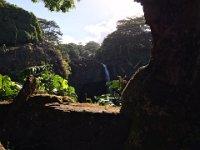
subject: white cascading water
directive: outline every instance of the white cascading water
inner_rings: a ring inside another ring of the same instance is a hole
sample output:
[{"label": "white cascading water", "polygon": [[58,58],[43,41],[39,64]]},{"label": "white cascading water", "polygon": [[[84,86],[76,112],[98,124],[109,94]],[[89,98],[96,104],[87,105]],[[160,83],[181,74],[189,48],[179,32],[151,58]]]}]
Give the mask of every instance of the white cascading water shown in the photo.
[{"label": "white cascading water", "polygon": [[102,63],[102,65],[104,68],[105,76],[106,82],[110,81],[110,75],[108,69],[106,65]]}]

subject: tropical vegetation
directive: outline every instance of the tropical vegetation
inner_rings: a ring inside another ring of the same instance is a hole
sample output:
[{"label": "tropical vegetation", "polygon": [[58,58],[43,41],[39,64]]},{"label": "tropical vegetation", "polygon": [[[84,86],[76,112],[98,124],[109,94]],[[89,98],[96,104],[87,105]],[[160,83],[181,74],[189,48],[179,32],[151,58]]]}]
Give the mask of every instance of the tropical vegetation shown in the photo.
[{"label": "tropical vegetation", "polygon": [[12,99],[16,97],[19,92],[21,88],[21,85],[16,83],[12,81],[10,77],[5,75],[0,74],[0,99],[4,99],[2,100],[8,99]]},{"label": "tropical vegetation", "polygon": [[32,43],[36,43],[42,40],[42,31],[39,24],[37,19],[33,13],[30,13],[27,11],[14,5],[7,3],[6,2],[1,0],[0,3],[0,11],[1,9],[0,18],[0,34],[1,32],[0,41],[0,45],[4,44],[9,45],[15,45],[27,43],[32,42]]}]

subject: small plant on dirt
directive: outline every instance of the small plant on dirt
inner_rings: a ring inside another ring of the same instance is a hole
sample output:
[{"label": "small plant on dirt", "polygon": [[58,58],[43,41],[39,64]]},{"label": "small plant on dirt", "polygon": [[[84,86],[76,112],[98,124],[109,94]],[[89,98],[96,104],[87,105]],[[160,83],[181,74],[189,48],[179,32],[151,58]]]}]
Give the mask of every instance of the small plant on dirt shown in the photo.
[{"label": "small plant on dirt", "polygon": [[104,94],[100,96],[95,97],[97,101],[98,104],[101,105],[110,105],[121,106],[121,94],[127,82],[125,79],[125,77],[118,76],[118,80],[114,80],[107,82],[106,81],[106,86],[108,86],[109,90],[109,94]]},{"label": "small plant on dirt", "polygon": [[97,100],[97,104],[104,106],[108,105],[112,106],[116,105],[112,102],[111,98],[112,100],[112,95],[110,94],[104,94],[100,96],[96,96],[95,99]]}]

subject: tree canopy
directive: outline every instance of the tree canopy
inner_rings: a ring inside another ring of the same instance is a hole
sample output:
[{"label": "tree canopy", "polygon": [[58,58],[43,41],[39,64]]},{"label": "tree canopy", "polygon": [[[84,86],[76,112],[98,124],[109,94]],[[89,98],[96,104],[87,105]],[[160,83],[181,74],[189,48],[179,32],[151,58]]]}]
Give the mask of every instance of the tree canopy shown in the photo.
[{"label": "tree canopy", "polygon": [[55,44],[58,44],[60,40],[60,37],[63,35],[58,24],[54,21],[53,20],[49,21],[48,21],[45,19],[38,18],[38,20],[43,31],[43,41]]},{"label": "tree canopy", "polygon": [[23,9],[11,4],[7,3],[3,0],[0,0],[0,34],[1,32],[0,40],[0,44],[13,45],[27,43],[31,42],[35,43],[40,41],[42,36],[42,34],[40,26],[37,19],[34,14],[30,13],[27,11],[23,10]]},{"label": "tree canopy", "polygon": [[[44,4],[44,6],[48,8],[49,10],[54,11],[59,11],[66,12],[70,10],[70,9],[75,7],[75,0],[42,0]],[[32,0],[32,2],[38,2],[41,0]],[[81,0],[76,0],[79,1]]]},{"label": "tree canopy", "polygon": [[[110,64],[115,65],[110,68],[116,68],[113,70],[115,70],[117,74],[122,76],[126,74],[127,72],[131,73],[127,76],[129,76],[134,72],[129,72],[139,69],[137,68],[148,63],[150,55],[151,41],[151,35],[149,27],[145,25],[145,21],[143,17],[138,17],[140,18],[128,18],[117,22],[117,30],[107,36],[104,40],[101,47],[98,52],[96,56],[97,58],[98,59],[106,64]],[[120,70],[124,70],[124,74],[121,74],[122,71],[117,72],[116,70]],[[127,67],[130,66],[129,68]]]},{"label": "tree canopy", "polygon": [[58,49],[60,50],[62,54],[65,59],[83,59],[81,58],[89,59],[93,59],[96,53],[99,49],[100,48],[100,44],[96,42],[92,41],[89,42],[85,44],[87,45],[84,46],[80,44],[71,43],[67,44],[60,44],[58,45]]}]

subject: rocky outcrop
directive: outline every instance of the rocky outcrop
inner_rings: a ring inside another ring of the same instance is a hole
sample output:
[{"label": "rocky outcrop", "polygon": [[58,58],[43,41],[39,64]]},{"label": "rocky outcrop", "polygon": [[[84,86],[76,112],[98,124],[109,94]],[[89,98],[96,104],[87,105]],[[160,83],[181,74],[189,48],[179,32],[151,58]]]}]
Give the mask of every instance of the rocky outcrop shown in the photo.
[{"label": "rocky outcrop", "polygon": [[26,11],[14,5],[12,5],[3,1],[4,2],[0,2],[0,11],[1,9],[0,16],[0,34],[1,32],[0,41],[0,45],[4,44],[9,45],[15,45],[32,42],[37,42],[42,40],[42,32],[39,24],[36,17],[33,14]]},{"label": "rocky outcrop", "polygon": [[91,98],[94,99],[94,96],[98,96],[106,93],[106,87],[105,85],[106,81],[104,68],[102,64],[96,61],[92,60],[72,60],[70,63],[71,71],[72,73],[69,78],[70,85],[74,86],[78,95],[79,99],[79,101],[83,101],[87,98]]},{"label": "rocky outcrop", "polygon": [[[65,105],[61,105],[57,103],[51,103],[49,100],[49,103],[45,104],[41,101],[45,100],[38,97],[34,97],[26,101],[18,111],[13,114],[13,118],[8,121],[10,122],[5,122],[1,120],[0,129],[0,138],[3,145],[7,148],[9,142],[9,149],[22,150],[29,150],[44,149],[53,150],[57,149],[59,150],[63,149],[72,150],[120,150],[124,149],[124,145],[126,140],[129,129],[129,121],[123,116],[119,114],[119,111],[109,111],[109,107],[105,108],[104,106],[96,106],[87,104],[87,106],[83,104]],[[3,119],[7,115],[6,111],[3,112],[5,105],[0,105],[0,115]],[[11,104],[7,104],[8,106]]]},{"label": "rocky outcrop", "polygon": [[199,92],[200,86],[200,73],[199,69],[200,65],[200,14],[199,8],[200,6],[200,0],[161,0],[136,0],[143,5],[146,22],[151,27],[153,39],[152,57],[148,66],[142,68],[133,76],[125,90],[123,96],[122,113],[132,119],[132,125],[131,130],[127,144],[127,150],[146,150],[153,149],[156,150],[185,150],[200,149],[200,131],[200,119],[199,102],[200,96]]}]

